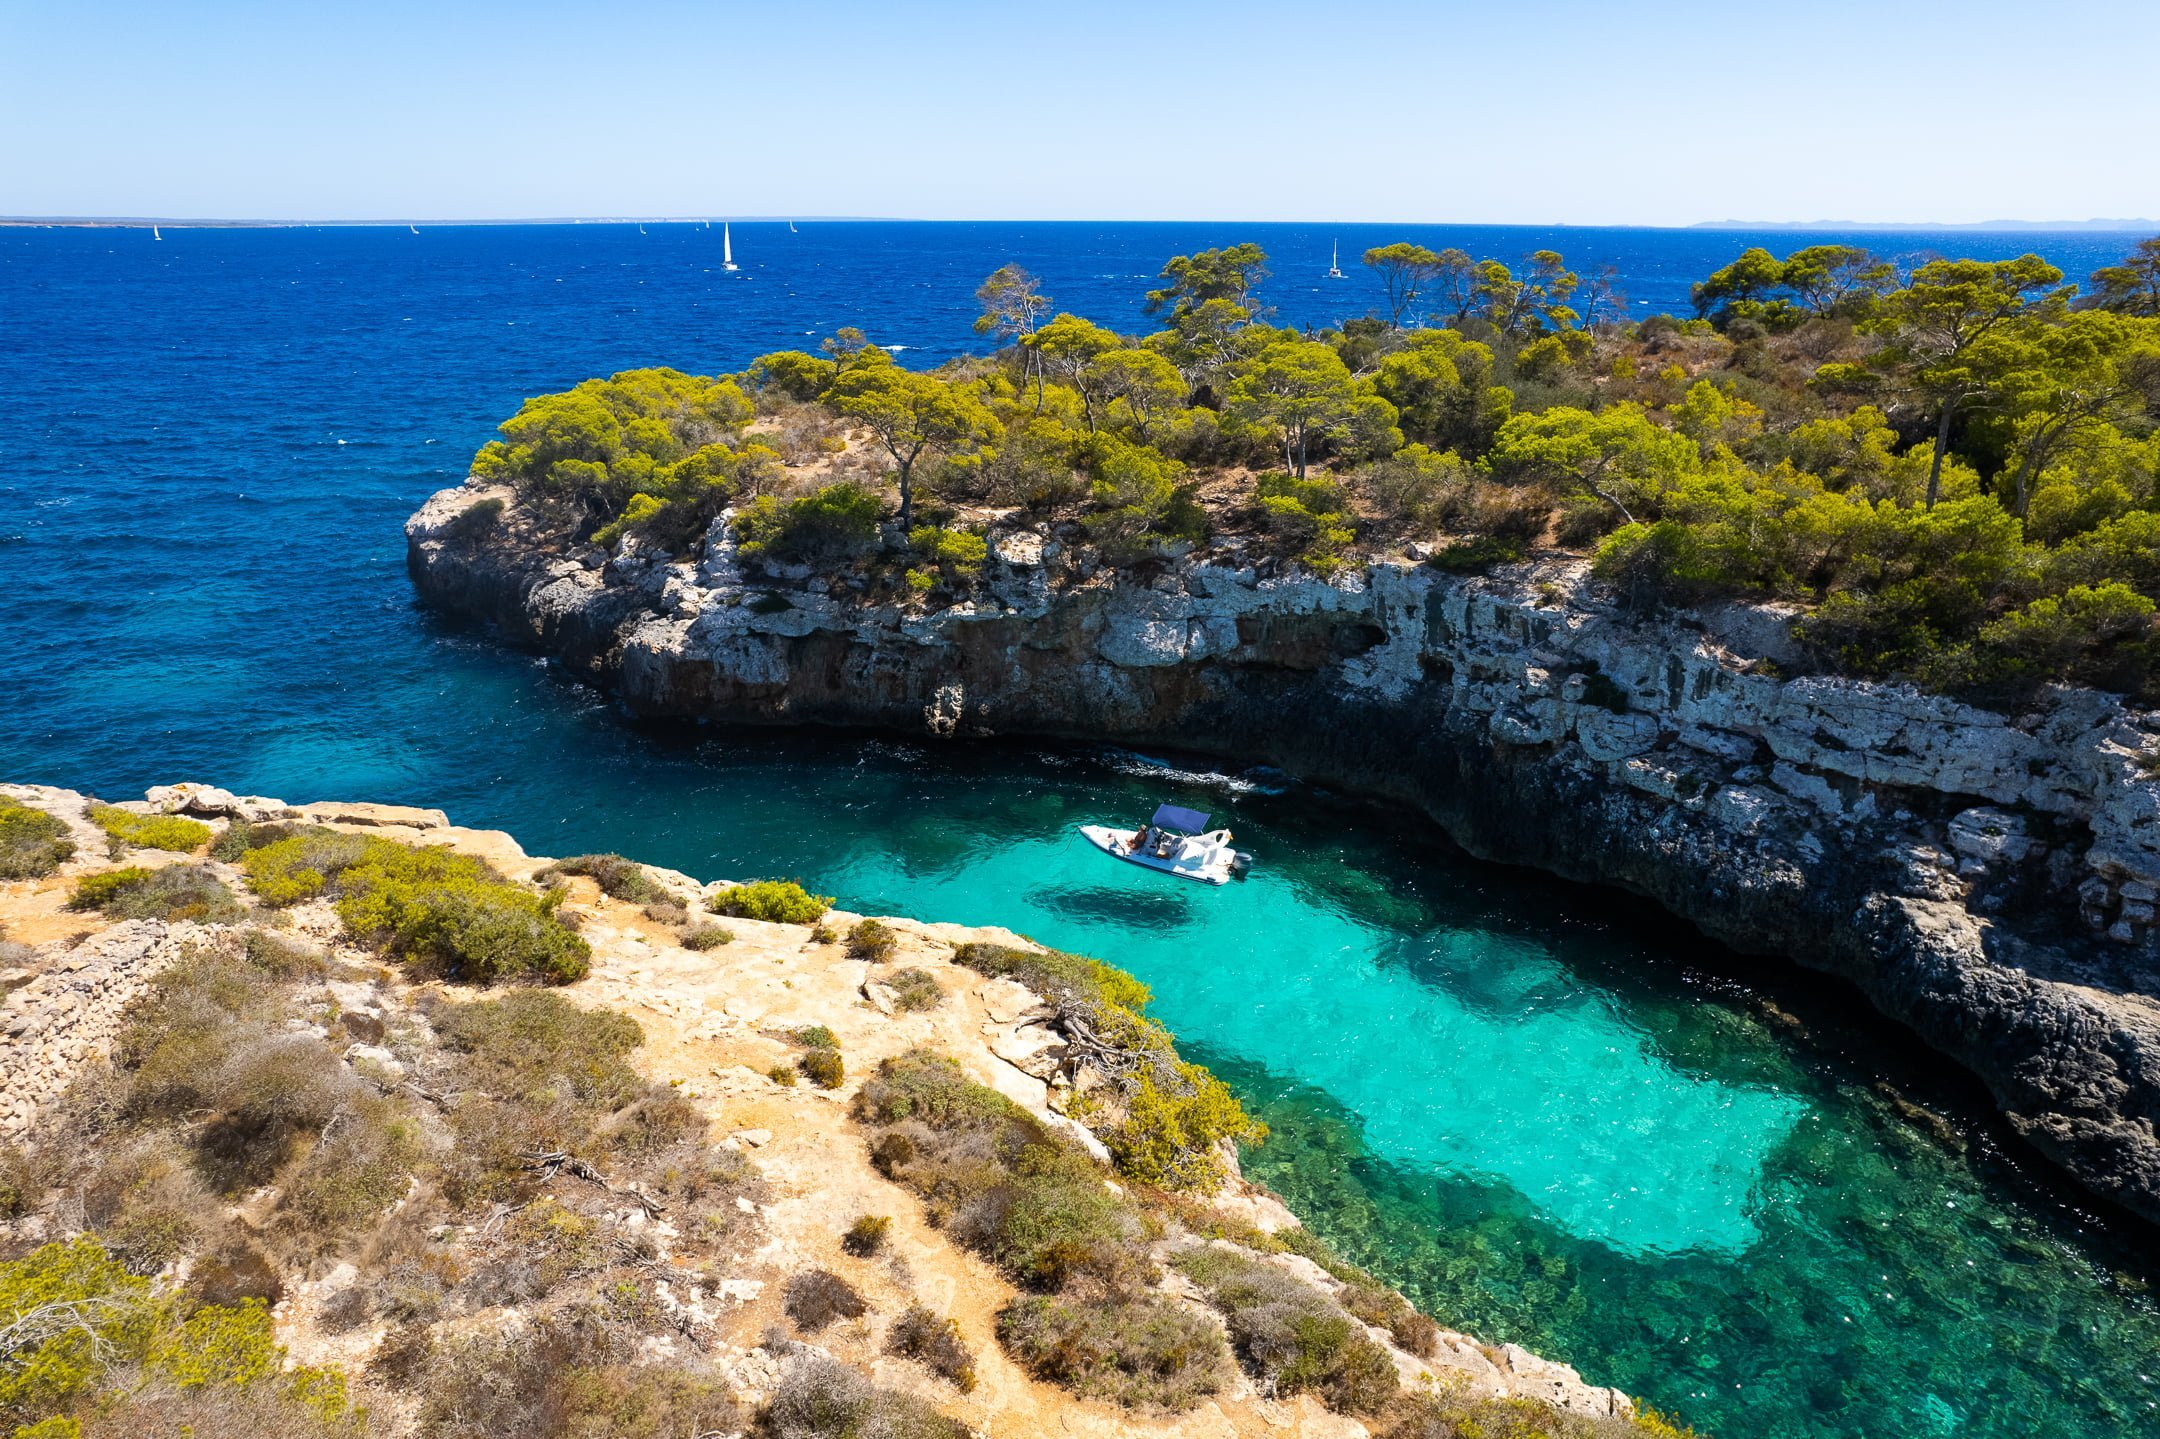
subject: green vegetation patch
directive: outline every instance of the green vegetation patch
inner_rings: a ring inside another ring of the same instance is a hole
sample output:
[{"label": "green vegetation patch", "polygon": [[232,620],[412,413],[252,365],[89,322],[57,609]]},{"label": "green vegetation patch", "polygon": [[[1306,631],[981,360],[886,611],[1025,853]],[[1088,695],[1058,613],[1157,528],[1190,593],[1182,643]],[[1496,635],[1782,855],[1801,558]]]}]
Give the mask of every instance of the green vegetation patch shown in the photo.
[{"label": "green vegetation patch", "polygon": [[1377,1414],[1395,1399],[1400,1383],[1391,1357],[1365,1333],[1363,1326],[1325,1293],[1276,1266],[1223,1247],[1210,1245],[1189,1250],[1173,1261],[1177,1269],[1199,1285],[1227,1322],[1240,1359],[1274,1393],[1316,1392],[1332,1408],[1346,1413]]},{"label": "green vegetation patch", "polygon": [[210,842],[212,835],[210,827],[198,821],[175,815],[145,815],[107,805],[92,805],[88,817],[107,834],[115,856],[132,848],[188,853]]},{"label": "green vegetation patch", "polygon": [[339,917],[355,935],[409,961],[438,967],[451,976],[482,983],[509,978],[564,983],[583,977],[589,966],[590,946],[558,917],[561,890],[537,894],[508,880],[482,860],[438,847],[413,847],[374,837],[315,829],[249,852],[242,862],[250,888],[267,903],[284,906],[322,894],[334,896]]},{"label": "green vegetation patch", "polygon": [[1218,1388],[1226,1352],[1214,1328],[1144,1294],[1158,1274],[1148,1252],[1152,1223],[1137,1207],[1105,1184],[1103,1170],[1074,1144],[995,1091],[969,1081],[951,1059],[918,1049],[883,1063],[857,1094],[855,1114],[875,1130],[871,1157],[879,1171],[919,1196],[929,1221],[989,1260],[1032,1294],[1007,1309],[998,1331],[1009,1352],[1037,1375],[1085,1394],[1129,1405],[1187,1409]]},{"label": "green vegetation patch", "polygon": [[117,920],[152,919],[171,921],[190,920],[203,923],[226,923],[238,919],[246,912],[233,892],[207,869],[197,865],[175,864],[154,869],[131,866],[83,877],[68,902],[71,909],[97,911]]},{"label": "green vegetation patch", "polygon": [[876,543],[884,504],[875,494],[851,482],[835,482],[799,499],[785,501],[764,495],[738,510],[733,521],[739,552],[745,559],[822,563],[857,555]]},{"label": "green vegetation patch", "polygon": [[1122,1173],[1143,1183],[1173,1189],[1214,1190],[1225,1177],[1219,1147],[1224,1142],[1259,1143],[1266,1137],[1266,1127],[1250,1117],[1224,1084],[1203,1067],[1180,1060],[1168,1030],[1139,1012],[1152,996],[1144,984],[1124,972],[1085,956],[972,942],[957,949],[954,962],[986,974],[1010,977],[1059,1005],[1063,1025],[1082,1028],[1096,1041],[1133,1056],[1138,1062],[1109,1089],[1092,1091],[1075,1102],[1074,1116],[1097,1129]]},{"label": "green vegetation patch", "polygon": [[720,891],[710,900],[711,911],[723,915],[769,922],[807,925],[816,923],[833,905],[833,897],[812,895],[795,881],[760,880],[731,886]]},{"label": "green vegetation patch", "polygon": [[48,812],[24,804],[10,796],[0,795],[0,879],[40,878],[51,873],[76,852],[66,824]]}]

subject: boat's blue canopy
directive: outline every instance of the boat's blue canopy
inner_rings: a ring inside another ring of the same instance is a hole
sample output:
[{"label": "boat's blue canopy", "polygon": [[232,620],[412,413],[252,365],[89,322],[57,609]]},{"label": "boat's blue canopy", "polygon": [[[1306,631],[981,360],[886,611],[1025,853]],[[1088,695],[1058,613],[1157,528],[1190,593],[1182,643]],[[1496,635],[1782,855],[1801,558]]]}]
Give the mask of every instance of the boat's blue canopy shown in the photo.
[{"label": "boat's blue canopy", "polygon": [[1209,818],[1207,813],[1164,803],[1156,811],[1152,822],[1156,827],[1189,834],[1199,834],[1206,831]]}]

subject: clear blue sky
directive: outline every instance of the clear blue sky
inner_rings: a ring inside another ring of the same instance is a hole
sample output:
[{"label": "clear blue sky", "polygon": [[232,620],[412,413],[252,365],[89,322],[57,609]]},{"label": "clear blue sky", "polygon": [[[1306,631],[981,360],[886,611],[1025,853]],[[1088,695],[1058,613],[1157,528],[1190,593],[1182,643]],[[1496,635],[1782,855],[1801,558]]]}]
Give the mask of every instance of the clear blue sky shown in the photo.
[{"label": "clear blue sky", "polygon": [[1091,3],[817,0],[732,3],[235,0],[0,0],[0,214],[341,218],[847,214],[945,218],[1241,219],[1663,224],[1722,218],[1964,221],[2150,215],[2160,208],[2160,84],[2153,76],[2160,8],[2148,0],[2061,0],[2045,8],[1996,0],[1823,0],[1811,5],[1420,0]]}]

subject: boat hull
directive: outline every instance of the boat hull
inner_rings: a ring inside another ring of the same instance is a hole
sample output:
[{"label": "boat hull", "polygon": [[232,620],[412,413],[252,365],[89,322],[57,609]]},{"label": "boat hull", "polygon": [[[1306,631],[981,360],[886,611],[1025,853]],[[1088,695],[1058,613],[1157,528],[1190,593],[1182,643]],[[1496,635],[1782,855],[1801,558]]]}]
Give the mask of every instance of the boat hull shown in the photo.
[{"label": "boat hull", "polygon": [[1191,860],[1181,863],[1179,856],[1165,859],[1149,854],[1133,854],[1128,847],[1130,833],[1104,826],[1082,825],[1079,831],[1089,843],[1103,852],[1133,865],[1180,878],[1213,885],[1226,884],[1234,875],[1228,862],[1204,866]]}]

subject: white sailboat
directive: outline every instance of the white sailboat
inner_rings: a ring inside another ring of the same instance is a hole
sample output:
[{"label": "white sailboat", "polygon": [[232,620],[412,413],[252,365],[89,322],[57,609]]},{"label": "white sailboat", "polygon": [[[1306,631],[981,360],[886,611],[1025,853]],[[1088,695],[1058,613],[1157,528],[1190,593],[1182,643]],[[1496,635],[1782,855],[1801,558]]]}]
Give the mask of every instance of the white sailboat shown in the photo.
[{"label": "white sailboat", "polygon": [[417,235],[418,233],[417,226],[409,222],[409,229],[412,234]]},{"label": "white sailboat", "polygon": [[734,272],[739,268],[732,258],[731,235],[729,223],[724,221],[723,226],[723,271]]},{"label": "white sailboat", "polygon": [[153,223],[153,236],[154,240],[162,240],[162,236],[157,225]]},{"label": "white sailboat", "polygon": [[791,220],[789,223],[790,234],[799,233],[794,222]]},{"label": "white sailboat", "polygon": [[1339,266],[1339,239],[1334,245],[1331,255],[1331,264],[1326,277],[1332,279],[1341,280],[1347,278]]}]

